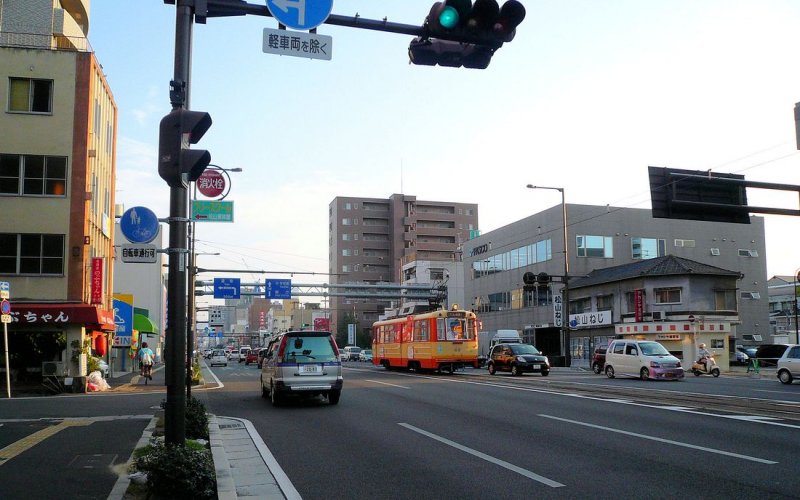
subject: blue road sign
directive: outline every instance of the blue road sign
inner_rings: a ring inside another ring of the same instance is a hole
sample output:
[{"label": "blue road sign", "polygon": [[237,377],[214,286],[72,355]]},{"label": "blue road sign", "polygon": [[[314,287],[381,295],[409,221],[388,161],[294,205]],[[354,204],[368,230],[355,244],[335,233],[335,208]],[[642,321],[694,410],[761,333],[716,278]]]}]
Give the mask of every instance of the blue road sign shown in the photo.
[{"label": "blue road sign", "polygon": [[270,299],[291,299],[291,279],[267,279],[265,282],[265,298]]},{"label": "blue road sign", "polygon": [[155,213],[145,207],[136,206],[126,210],[122,216],[120,222],[120,228],[124,236],[132,243],[148,243],[155,239],[159,230],[159,223]]},{"label": "blue road sign", "polygon": [[132,344],[133,320],[134,310],[132,305],[117,299],[113,299],[114,320],[116,326],[116,330],[114,338],[114,347],[130,347]]},{"label": "blue road sign", "polygon": [[332,11],[333,0],[266,0],[266,4],[272,16],[282,24],[290,28],[298,30],[310,30],[315,28],[324,23]]},{"label": "blue road sign", "polygon": [[6,299],[10,298],[10,286],[9,282],[1,281],[0,282],[0,299]]},{"label": "blue road sign", "polygon": [[240,278],[214,278],[214,298],[221,299],[240,299]]}]

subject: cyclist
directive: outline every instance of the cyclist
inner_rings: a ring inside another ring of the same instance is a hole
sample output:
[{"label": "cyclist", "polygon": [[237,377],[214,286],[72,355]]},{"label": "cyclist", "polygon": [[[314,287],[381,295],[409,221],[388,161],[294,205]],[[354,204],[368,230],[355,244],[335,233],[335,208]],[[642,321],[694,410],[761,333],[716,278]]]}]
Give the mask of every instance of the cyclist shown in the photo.
[{"label": "cyclist", "polygon": [[138,356],[141,368],[141,376],[145,377],[150,380],[152,380],[151,372],[154,361],[154,355],[153,351],[149,348],[147,342],[143,342],[140,350],[139,351]]}]

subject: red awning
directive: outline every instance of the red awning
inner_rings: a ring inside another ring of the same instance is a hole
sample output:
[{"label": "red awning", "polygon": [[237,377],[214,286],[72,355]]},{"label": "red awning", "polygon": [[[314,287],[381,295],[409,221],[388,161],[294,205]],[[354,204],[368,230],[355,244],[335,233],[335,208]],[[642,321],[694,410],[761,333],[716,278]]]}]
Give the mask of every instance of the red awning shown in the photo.
[{"label": "red awning", "polygon": [[94,305],[82,304],[21,304],[12,302],[11,306],[12,326],[59,324],[83,324],[88,328],[109,331],[115,331],[115,326],[113,312]]}]

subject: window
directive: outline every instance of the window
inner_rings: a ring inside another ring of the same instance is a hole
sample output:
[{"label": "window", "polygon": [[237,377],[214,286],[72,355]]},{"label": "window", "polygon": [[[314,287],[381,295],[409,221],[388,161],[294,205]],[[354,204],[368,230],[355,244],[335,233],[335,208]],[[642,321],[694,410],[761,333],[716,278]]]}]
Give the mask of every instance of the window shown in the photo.
[{"label": "window", "polygon": [[429,270],[430,276],[430,280],[436,281],[439,280],[443,280],[445,276],[445,271],[444,269],[434,268],[430,268]]},{"label": "window", "polygon": [[0,194],[21,195],[37,195],[66,196],[67,161],[66,157],[27,155],[0,154]]},{"label": "window", "polygon": [[578,299],[574,300],[570,300],[569,309],[569,314],[577,314],[591,311],[591,297],[585,297]]},{"label": "window", "polygon": [[352,222],[350,218],[343,218],[342,221],[342,225],[347,226],[352,225]]},{"label": "window", "polygon": [[683,239],[675,239],[674,242],[674,246],[677,247],[694,248],[695,246],[695,240]]},{"label": "window", "polygon": [[741,257],[758,257],[758,253],[757,250],[741,249],[738,250],[738,255]]},{"label": "window", "polygon": [[715,290],[715,310],[720,311],[737,311],[736,294],[736,289],[730,290]]},{"label": "window", "polygon": [[580,257],[590,257],[613,258],[613,237],[583,235],[576,236],[577,256]]},{"label": "window", "polygon": [[0,273],[7,274],[54,275],[63,275],[64,249],[64,235],[36,234],[22,234],[0,233]]},{"label": "window", "polygon": [[645,238],[631,237],[632,257],[634,259],[648,259],[666,256],[666,244],[664,239]]},{"label": "window", "polygon": [[746,291],[742,291],[740,295],[742,299],[752,300],[761,299],[760,292]]},{"label": "window", "polygon": [[353,254],[351,249],[342,249],[342,256],[352,256]]},{"label": "window", "polygon": [[38,113],[52,113],[52,81],[35,79],[17,78],[9,78],[9,91],[8,111],[13,112]]},{"label": "window", "polygon": [[596,311],[608,311],[612,310],[613,300],[613,294],[607,295],[600,295],[596,297]]},{"label": "window", "polygon": [[655,302],[658,304],[677,304],[681,303],[681,288],[654,288]]}]

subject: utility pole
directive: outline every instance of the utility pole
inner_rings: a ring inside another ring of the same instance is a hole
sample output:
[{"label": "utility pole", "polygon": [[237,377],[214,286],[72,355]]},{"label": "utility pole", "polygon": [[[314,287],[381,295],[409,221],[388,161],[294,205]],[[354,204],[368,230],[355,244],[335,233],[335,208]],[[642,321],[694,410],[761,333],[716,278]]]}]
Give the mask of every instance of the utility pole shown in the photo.
[{"label": "utility pole", "polygon": [[[169,243],[166,342],[166,376],[167,394],[165,408],[165,441],[169,444],[185,445],[186,380],[185,374],[187,291],[187,260],[188,188],[181,183],[170,187]],[[193,7],[179,1],[176,7],[176,16],[174,72],[170,96],[173,111],[188,108],[189,103],[193,17]]]}]

